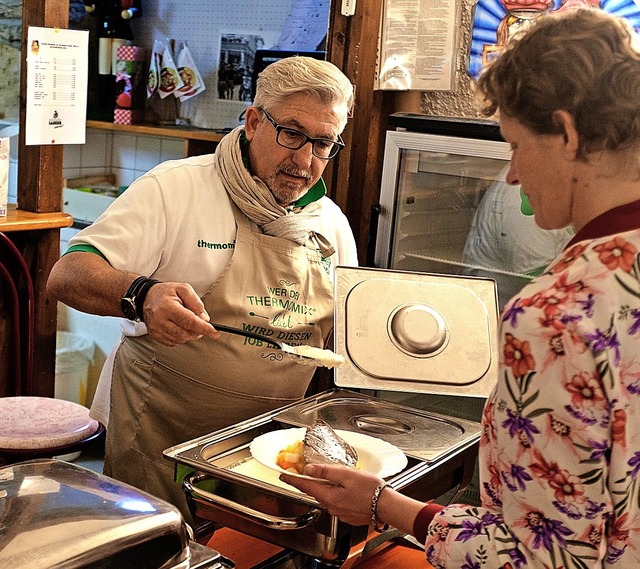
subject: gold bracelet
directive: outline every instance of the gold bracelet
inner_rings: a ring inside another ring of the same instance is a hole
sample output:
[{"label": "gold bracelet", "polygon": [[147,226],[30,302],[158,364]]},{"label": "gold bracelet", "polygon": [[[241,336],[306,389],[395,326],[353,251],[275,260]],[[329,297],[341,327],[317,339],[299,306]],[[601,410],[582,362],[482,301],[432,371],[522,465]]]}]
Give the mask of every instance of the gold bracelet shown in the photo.
[{"label": "gold bracelet", "polygon": [[383,489],[387,486],[387,482],[383,482],[376,488],[373,494],[371,501],[371,523],[373,528],[376,532],[381,533],[389,529],[389,524],[384,524],[382,528],[379,527],[377,521],[377,506],[380,495]]}]

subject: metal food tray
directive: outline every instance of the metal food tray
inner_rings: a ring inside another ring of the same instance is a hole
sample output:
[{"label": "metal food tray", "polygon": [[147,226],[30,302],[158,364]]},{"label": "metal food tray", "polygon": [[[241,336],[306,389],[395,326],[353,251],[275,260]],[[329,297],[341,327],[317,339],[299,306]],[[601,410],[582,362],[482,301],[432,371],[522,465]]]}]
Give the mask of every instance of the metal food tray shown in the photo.
[{"label": "metal food tray", "polygon": [[[260,464],[251,455],[250,444],[258,436],[277,429],[311,425],[317,417],[325,418],[334,428],[360,432],[383,439],[404,451],[408,458],[408,467],[386,480],[390,486],[406,495],[421,499],[435,498],[456,487],[466,487],[472,475],[480,432],[480,424],[415,410],[347,390],[331,390],[274,411],[168,449],[163,454],[176,463],[177,478],[182,480],[190,509],[195,515],[280,546],[323,560],[344,560],[354,545],[365,541],[368,535],[367,526],[355,527],[340,521],[321,507],[316,500],[279,481],[279,473]],[[420,444],[433,450],[427,454],[419,449]]]},{"label": "metal food tray", "polygon": [[349,556],[352,549],[368,539],[368,526],[352,527],[326,512],[316,500],[279,481],[279,472],[263,465],[251,457],[250,445],[256,437],[278,429],[311,426],[320,417],[335,429],[351,431],[379,438],[402,450],[409,460],[406,467],[386,480],[391,487],[418,500],[430,500],[465,488],[472,478],[481,431],[479,423],[404,406],[353,390],[383,391],[484,397],[494,384],[497,367],[497,305],[495,283],[488,279],[338,266],[334,286],[336,351],[345,358],[345,364],[335,370],[335,384],[343,389],[330,390],[166,450],[164,455],[176,464],[176,480],[182,480],[192,514],[316,559],[316,567],[323,563],[336,567]]}]

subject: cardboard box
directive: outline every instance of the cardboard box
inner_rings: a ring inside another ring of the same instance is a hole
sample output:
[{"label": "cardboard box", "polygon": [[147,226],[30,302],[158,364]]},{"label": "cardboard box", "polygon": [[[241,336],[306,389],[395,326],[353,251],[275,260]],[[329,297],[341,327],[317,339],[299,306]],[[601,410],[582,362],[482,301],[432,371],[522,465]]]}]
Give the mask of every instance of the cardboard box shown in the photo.
[{"label": "cardboard box", "polygon": [[[114,114],[114,124],[132,124],[143,121],[146,92],[149,54],[146,49],[135,46],[120,46],[117,50],[116,72],[115,77],[116,94]],[[119,112],[123,110],[130,111],[125,113]]]},{"label": "cardboard box", "polygon": [[72,215],[76,221],[91,223],[101,215],[116,198],[120,190],[115,185],[116,179],[114,174],[102,174],[68,179],[64,180],[63,197],[63,211]]},{"label": "cardboard box", "polygon": [[74,220],[87,223],[91,223],[99,217],[116,198],[103,194],[84,191],[77,189],[67,188],[63,188],[63,211],[73,216]]},{"label": "cardboard box", "polygon": [[116,108],[114,111],[114,124],[134,124],[139,123],[144,121],[144,109],[129,110]]},{"label": "cardboard box", "polygon": [[0,138],[0,216],[6,216],[7,214],[8,191],[9,179],[9,170],[10,162],[9,158],[10,148],[10,140],[7,136],[3,138]]},{"label": "cardboard box", "polygon": [[127,45],[117,47],[117,60],[133,61],[148,62],[150,57],[149,50],[138,46]]}]

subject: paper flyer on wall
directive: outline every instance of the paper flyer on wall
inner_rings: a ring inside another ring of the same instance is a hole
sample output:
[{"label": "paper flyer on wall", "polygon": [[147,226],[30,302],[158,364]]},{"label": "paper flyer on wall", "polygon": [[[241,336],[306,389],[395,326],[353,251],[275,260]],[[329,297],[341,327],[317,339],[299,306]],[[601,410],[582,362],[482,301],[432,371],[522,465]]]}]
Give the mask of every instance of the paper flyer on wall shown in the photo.
[{"label": "paper flyer on wall", "polygon": [[377,69],[376,88],[383,90],[430,90],[447,91],[454,90],[457,47],[457,34],[460,18],[459,2],[455,0],[385,0],[381,22],[380,43]]},{"label": "paper flyer on wall", "polygon": [[88,31],[37,27],[29,27],[27,42],[27,88],[25,145],[62,144],[85,144],[88,67]]},{"label": "paper flyer on wall", "polygon": [[273,49],[294,51],[298,50],[305,51],[315,51],[320,49],[327,35],[330,0],[294,0],[288,18],[282,28],[281,35]]}]

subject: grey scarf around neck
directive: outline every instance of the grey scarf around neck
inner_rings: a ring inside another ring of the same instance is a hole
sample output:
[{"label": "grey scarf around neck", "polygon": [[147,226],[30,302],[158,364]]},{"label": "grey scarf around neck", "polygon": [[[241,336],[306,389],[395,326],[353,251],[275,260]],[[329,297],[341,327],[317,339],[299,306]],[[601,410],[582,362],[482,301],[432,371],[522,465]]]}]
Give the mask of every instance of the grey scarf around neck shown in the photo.
[{"label": "grey scarf around neck", "polygon": [[317,244],[323,257],[327,258],[336,252],[334,247],[316,230],[320,215],[318,201],[292,211],[287,209],[278,204],[272,193],[262,180],[250,174],[243,162],[240,144],[240,136],[245,127],[239,126],[221,140],[215,152],[216,161],[222,182],[231,199],[248,218],[259,226],[265,234],[289,240],[304,246],[310,239]]}]

